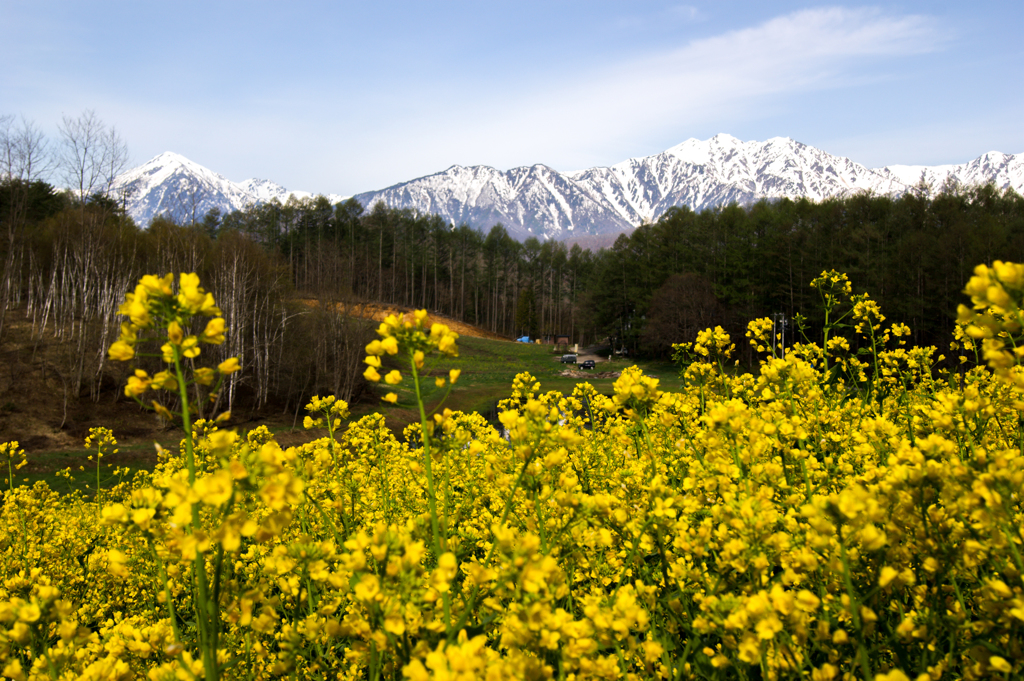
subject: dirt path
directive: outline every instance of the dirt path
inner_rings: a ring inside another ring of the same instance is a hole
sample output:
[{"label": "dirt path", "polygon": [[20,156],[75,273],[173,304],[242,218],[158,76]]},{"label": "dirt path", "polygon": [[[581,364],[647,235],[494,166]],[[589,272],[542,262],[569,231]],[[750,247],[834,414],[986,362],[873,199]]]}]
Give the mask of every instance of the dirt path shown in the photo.
[{"label": "dirt path", "polygon": [[[577,362],[575,366],[569,365],[561,371],[560,375],[573,378],[619,378],[620,372],[616,371],[601,371],[602,364],[607,364],[609,357],[609,346],[600,344],[586,347],[577,353]],[[580,364],[588,360],[594,360],[595,368],[591,370],[580,369]],[[561,361],[556,356],[555,361]]]}]

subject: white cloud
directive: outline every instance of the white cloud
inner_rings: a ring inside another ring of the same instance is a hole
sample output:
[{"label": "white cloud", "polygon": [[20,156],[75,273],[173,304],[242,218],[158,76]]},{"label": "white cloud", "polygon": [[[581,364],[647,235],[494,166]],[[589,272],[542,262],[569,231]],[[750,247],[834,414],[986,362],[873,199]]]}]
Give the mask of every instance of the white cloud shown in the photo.
[{"label": "white cloud", "polygon": [[409,121],[410,129],[421,141],[420,153],[435,155],[445,150],[453,162],[515,163],[565,160],[569,166],[578,165],[571,160],[598,146],[622,146],[642,135],[679,135],[681,131],[739,115],[756,116],[755,108],[774,98],[863,82],[865,62],[937,50],[945,38],[930,18],[919,16],[893,16],[877,10],[851,10],[835,8],[801,11],[767,21],[761,25],[695,41],[677,49],[649,55],[596,72],[553,77],[526,92],[508,93],[499,101],[488,101],[472,108],[454,108],[451,113]]},{"label": "white cloud", "polygon": [[[616,162],[631,156],[658,152],[694,134],[735,133],[767,115],[782,115],[803,95],[887,78],[900,71],[896,58],[940,49],[947,37],[930,17],[897,15],[875,10],[831,8],[799,11],[746,28],[613,63],[594,57],[588,71],[553,62],[544,76],[526,78],[513,62],[500,67],[490,79],[463,73],[457,56],[450,73],[422,82],[360,91],[312,89],[299,107],[292,98],[240,112],[241,103],[214,111],[173,106],[161,111],[150,104],[138,106],[138,114],[124,119],[161,132],[161,148],[210,157],[209,167],[235,180],[261,175],[294,189],[347,193],[374,189],[460,164],[486,164],[504,168],[541,161],[563,170]],[[677,13],[701,20],[684,6]],[[197,152],[177,147],[179,139]],[[789,128],[772,134],[796,135]]]}]

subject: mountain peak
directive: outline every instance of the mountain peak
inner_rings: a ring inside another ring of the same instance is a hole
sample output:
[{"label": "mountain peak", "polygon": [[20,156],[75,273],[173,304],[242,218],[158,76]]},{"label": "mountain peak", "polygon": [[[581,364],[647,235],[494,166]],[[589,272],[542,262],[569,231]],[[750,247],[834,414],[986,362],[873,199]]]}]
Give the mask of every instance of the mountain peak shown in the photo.
[{"label": "mountain peak", "polygon": [[[743,141],[724,132],[704,141],[692,138],[653,156],[628,159],[615,165],[561,173],[541,164],[504,171],[477,165],[471,177],[448,172],[355,196],[366,206],[382,200],[386,205],[438,214],[453,224],[464,222],[485,230],[499,221],[520,240],[531,235],[554,239],[611,233],[657,219],[670,207],[684,205],[696,211],[732,203],[747,204],[763,199],[807,197],[815,201],[865,191],[894,196],[904,193],[920,180],[922,169],[874,170],[787,137],[774,137],[766,141]],[[1024,188],[1024,172],[1017,157],[992,153],[963,165],[938,168],[927,179],[938,189],[950,175],[963,185],[994,181],[1000,187]]]},{"label": "mountain peak", "polygon": [[165,151],[146,162],[142,166],[163,166],[170,165],[196,167],[202,167],[196,163],[187,158],[182,155],[172,151]]},{"label": "mountain peak", "polygon": [[[657,219],[672,206],[686,206],[696,211],[732,203],[748,204],[758,200],[805,197],[817,201],[862,191],[897,196],[917,185],[922,179],[937,190],[951,182],[966,186],[989,182],[1024,193],[1024,156],[990,152],[964,164],[941,166],[896,166],[872,169],[784,136],[763,141],[743,141],[725,132],[704,141],[692,138],[655,155],[629,159],[615,165],[564,173],[540,163],[501,171],[487,165],[452,165],[446,170],[353,197],[367,208],[380,201],[393,208],[408,208],[440,215],[446,222],[487,229],[500,222],[518,239],[534,236],[554,239],[616,233]],[[271,201],[305,200],[311,194],[288,190],[272,181],[253,178],[236,184],[174,152],[167,151],[117,179],[129,197],[129,214],[143,225],[161,213],[186,222],[216,207],[225,212]],[[327,198],[334,204],[347,197],[332,195]]]},{"label": "mountain peak", "polygon": [[743,143],[740,140],[728,133],[718,133],[707,141],[718,144],[735,146]]}]

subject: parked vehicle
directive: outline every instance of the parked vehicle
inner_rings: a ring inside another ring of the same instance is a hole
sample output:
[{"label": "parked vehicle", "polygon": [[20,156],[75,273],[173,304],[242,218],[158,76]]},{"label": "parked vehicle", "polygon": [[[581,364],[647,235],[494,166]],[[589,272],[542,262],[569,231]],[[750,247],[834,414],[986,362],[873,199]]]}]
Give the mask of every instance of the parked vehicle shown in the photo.
[{"label": "parked vehicle", "polygon": [[577,354],[566,354],[561,356],[561,362],[564,364],[569,363],[576,364],[577,360]]},{"label": "parked vehicle", "polygon": [[584,370],[589,369],[594,369],[596,365],[594,360],[585,360],[580,364],[580,368]]}]

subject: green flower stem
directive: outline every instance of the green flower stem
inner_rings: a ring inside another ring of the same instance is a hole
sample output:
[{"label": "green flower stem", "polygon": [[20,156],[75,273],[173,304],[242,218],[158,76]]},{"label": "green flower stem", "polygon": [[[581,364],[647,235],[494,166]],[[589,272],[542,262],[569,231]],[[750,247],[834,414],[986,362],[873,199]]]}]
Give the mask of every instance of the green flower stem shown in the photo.
[{"label": "green flower stem", "polygon": [[861,601],[857,594],[852,582],[847,554],[844,539],[840,533],[839,537],[840,555],[843,572],[844,585],[850,601],[849,612],[852,623],[857,631],[857,644],[858,652],[857,659],[865,679],[874,679],[868,655],[864,643],[864,634],[859,609],[861,605]]},{"label": "green flower stem", "polygon": [[331,408],[330,406],[323,410],[326,420],[329,437],[329,446],[334,466],[337,467],[338,463],[337,458],[335,438],[335,424],[332,418],[331,412]]},{"label": "green flower stem", "polygon": [[[204,555],[197,550],[194,562],[194,570],[196,577],[197,596],[195,607],[200,638],[200,644],[206,681],[216,681],[219,677],[216,654],[218,639],[219,617],[219,604],[210,600],[208,577]],[[189,475],[189,483],[194,485],[196,473],[187,388],[181,365],[180,349],[176,344],[173,348],[174,367],[181,401],[181,415],[185,437],[186,459]],[[199,504],[191,504],[193,533],[200,525]]]},{"label": "green flower stem", "polygon": [[422,397],[420,379],[414,358],[410,356],[410,364],[414,385],[417,403],[421,420],[421,434],[423,446],[423,458],[428,488],[427,500],[430,514],[435,554],[438,558],[441,554],[443,546],[440,534],[433,476],[430,436],[428,432],[428,422]]},{"label": "green flower stem", "polygon": [[148,546],[156,562],[167,605],[169,618],[175,637],[175,641],[180,643],[182,639],[173,602],[170,586],[165,567],[155,547],[152,535],[147,533],[146,537]]},{"label": "green flower stem", "polygon": [[533,486],[533,500],[538,519],[538,528],[541,541],[541,548],[543,553],[547,556],[548,550],[548,543],[542,504],[536,486]]},{"label": "green flower stem", "polygon": [[[427,429],[428,425],[421,389],[420,379],[414,357],[410,357],[410,364],[415,388],[417,403],[421,419],[421,431],[423,446],[425,470],[428,484],[428,506],[431,518],[431,524],[434,541],[435,555],[439,560],[445,544],[441,536],[439,526],[432,469],[432,459],[430,443],[430,436]],[[445,625],[448,629],[449,640],[452,636],[451,621],[451,597],[450,590],[446,590],[442,595],[443,599],[444,619]]]}]

